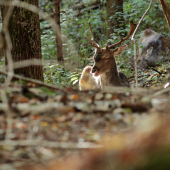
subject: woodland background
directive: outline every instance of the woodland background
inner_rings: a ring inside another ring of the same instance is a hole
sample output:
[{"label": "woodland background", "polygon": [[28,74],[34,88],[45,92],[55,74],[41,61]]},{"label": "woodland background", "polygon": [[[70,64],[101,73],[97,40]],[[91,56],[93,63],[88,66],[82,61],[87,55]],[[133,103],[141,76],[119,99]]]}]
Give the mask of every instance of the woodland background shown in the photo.
[{"label": "woodland background", "polygon": [[[149,1],[114,1],[109,1],[84,1],[81,2],[77,1],[68,1],[63,2],[55,1],[40,1],[39,4],[40,9],[41,9],[52,17],[56,19],[61,28],[61,33],[62,43],[60,37],[57,37],[54,30],[46,20],[40,18],[40,23],[41,45],[40,42],[39,35],[37,36],[39,49],[36,51],[38,45],[32,44],[34,53],[38,52],[39,56],[37,57],[35,54],[29,53],[30,49],[29,44],[25,45],[24,50],[30,55],[24,58],[26,59],[37,58],[42,58],[44,63],[43,70],[43,74],[41,68],[39,68],[42,75],[37,79],[43,80],[47,83],[54,84],[60,86],[67,86],[78,87],[78,82],[83,68],[88,64],[93,65],[92,57],[94,52],[94,49],[88,41],[85,36],[90,34],[88,23],[89,21],[93,27],[94,36],[97,43],[103,47],[105,46],[107,42],[113,43],[119,41],[119,34],[123,37],[126,35],[129,30],[129,21],[133,20],[136,24],[149,5]],[[137,42],[143,31],[148,28],[152,29],[159,33],[169,35],[168,27],[159,0],[154,0],[150,10],[143,20],[137,33]],[[125,42],[129,46],[121,55],[116,58],[119,71],[124,72],[133,84],[134,76],[133,67],[131,63],[134,53],[132,41],[130,39]],[[22,29],[19,25],[15,25],[15,20],[23,20],[27,18],[20,18],[16,17],[12,18],[13,22],[10,22],[10,28],[13,36],[12,41],[14,51],[19,51],[14,53],[21,55],[20,57],[14,57],[13,61],[19,61],[23,59],[24,53],[20,52],[21,47],[18,45],[15,48],[15,44],[20,44],[19,40],[23,39],[23,32],[30,32],[29,28],[31,25]],[[146,87],[150,86],[147,80],[151,75],[140,71],[139,80],[141,80],[140,86]],[[31,71],[28,66],[24,68],[21,68],[21,74],[27,77],[35,78],[36,71]],[[158,75],[154,70],[152,80],[153,85],[158,84],[165,83],[164,79]],[[164,73],[167,66],[162,65],[159,69]],[[58,61],[64,60],[65,66],[63,67],[62,63],[56,61],[58,55]],[[61,2],[59,10],[54,4],[58,5]],[[25,40],[29,38],[29,34],[25,36]],[[5,60],[4,58],[0,61],[3,64]],[[39,27],[37,23],[37,35],[38,33]],[[16,74],[20,69],[15,69]],[[33,4],[38,4],[38,2],[34,1]],[[31,35],[35,38],[32,31]],[[31,11],[28,15],[32,15]],[[32,18],[27,17],[31,21]],[[28,41],[32,42],[35,40],[30,40]],[[27,41],[23,41],[23,45]],[[19,10],[17,14],[19,17]],[[16,28],[16,33],[14,34],[15,30]],[[56,49],[58,44],[58,50]],[[56,8],[57,12],[55,14]]]},{"label": "woodland background", "polygon": [[[106,1],[97,1],[74,2],[70,1],[68,2],[61,3],[61,28],[63,39],[63,55],[66,59],[72,57],[77,66],[75,70],[70,72],[67,68],[65,73],[64,71],[65,76],[59,77],[61,69],[56,70],[52,67],[51,69],[47,68],[46,69],[55,76],[51,77],[48,73],[45,77],[45,81],[60,85],[59,81],[63,82],[63,85],[70,85],[70,83],[74,86],[78,81],[83,67],[89,64],[91,65],[93,64],[92,57],[94,52],[94,48],[92,46],[87,40],[85,36],[90,34],[89,29],[88,22],[90,22],[93,27],[93,32],[96,42],[103,47],[105,46],[107,42],[113,43],[120,40],[119,35],[125,36],[129,29],[129,21],[132,20],[137,24],[140,18],[147,8],[149,4],[149,1],[107,1],[108,6],[106,5]],[[137,35],[137,41],[141,35],[143,30],[150,28],[157,32],[169,35],[168,25],[167,24],[159,1],[155,0],[152,5],[151,9],[144,19],[138,30]],[[133,44],[130,39],[124,43],[128,43],[128,49],[121,55],[117,57],[117,61],[118,69],[125,73],[129,77],[134,77],[134,72],[131,65],[131,60],[134,55]],[[44,55],[44,59],[52,59],[56,58],[56,49],[46,50],[50,48],[50,44],[43,44],[42,53]],[[160,84],[166,82],[159,77],[158,77],[156,71],[152,79],[153,84]],[[50,36],[48,32],[45,36],[49,37],[53,42],[51,47],[55,47],[55,36]],[[144,74],[141,72],[141,79],[145,82],[150,75]],[[41,22],[42,28],[48,26]],[[141,83],[141,86],[149,86],[146,82],[146,84]],[[115,2],[119,7],[112,6]],[[164,65],[159,69],[164,70]],[[63,38],[67,37],[68,41]],[[44,34],[46,31],[44,29]],[[55,70],[53,73],[53,68]]]},{"label": "woodland background", "polygon": [[[50,82],[57,85],[76,86],[82,70],[86,65],[93,65],[92,57],[94,52],[94,48],[92,46],[87,40],[85,36],[90,34],[89,29],[88,22],[90,22],[93,27],[93,32],[96,42],[103,47],[105,46],[107,42],[113,43],[120,40],[119,35],[125,36],[129,30],[129,21],[132,20],[137,24],[140,18],[147,8],[149,4],[149,1],[115,1],[107,1],[108,6],[105,1],[83,1],[81,2],[77,1],[61,2],[61,17],[60,15],[61,23],[61,29],[63,40],[63,55],[65,59],[73,58],[71,64],[76,64],[76,68],[70,72],[70,69],[65,69],[65,71],[62,70],[62,65],[56,68],[54,64],[52,67],[45,66],[45,75],[44,77],[46,82]],[[151,9],[144,19],[138,30],[137,35],[137,42],[142,33],[143,30],[150,28],[157,32],[169,35],[168,25],[167,25],[159,0],[154,0]],[[54,32],[44,29],[49,27],[45,22],[41,22],[42,29],[44,36],[42,34],[42,43],[46,43],[42,45],[42,53],[43,59],[49,59],[56,60],[56,52],[55,37]],[[127,50],[124,51],[123,54],[117,57],[117,61],[118,69],[123,72],[128,76],[126,77],[132,77],[132,85],[134,78],[134,70],[132,69],[131,60],[134,55],[133,44],[130,39],[125,42],[128,46]],[[150,86],[150,79],[147,83],[147,79],[151,75],[140,71],[139,82],[142,78],[140,86]],[[153,85],[157,84],[166,83],[161,77],[157,76],[157,72],[153,72],[152,81]],[[52,10],[54,11],[53,3],[46,2],[48,6],[46,10],[50,13],[53,13]],[[159,69],[164,71],[167,66],[161,65],[163,66]],[[63,75],[61,78],[60,76],[61,71]],[[52,41],[46,42],[47,39]]]},{"label": "woodland background", "polygon": [[[93,64],[92,57],[95,50],[85,36],[90,35],[88,21],[93,27],[95,41],[104,48],[107,42],[112,43],[119,41],[119,34],[124,38],[129,30],[129,21],[133,20],[136,24],[149,6],[150,1],[132,0],[67,0],[63,1],[55,0],[38,0],[30,0],[11,0],[0,1],[2,18],[1,23],[0,51],[1,63],[0,71],[1,75],[0,102],[0,169],[5,170],[37,170],[54,169],[65,170],[70,169],[81,170],[85,169],[89,170],[100,169],[138,170],[155,169],[166,170],[170,168],[170,139],[169,135],[170,125],[169,109],[170,101],[169,73],[170,71],[169,62],[162,63],[154,69],[139,70],[138,79],[140,88],[135,88],[135,78],[134,69],[131,61],[134,55],[134,44],[130,39],[125,42],[129,47],[116,59],[118,69],[126,74],[131,84],[131,88],[113,87],[108,92],[92,91],[79,92],[78,87],[78,81],[84,66]],[[152,5],[148,13],[144,18],[136,34],[136,43],[140,49],[141,44],[138,42],[143,30],[149,28],[159,33],[170,36],[170,17],[169,12],[163,11],[160,3],[165,2],[169,10],[169,0],[153,0]],[[167,18],[165,19],[164,12]]]}]

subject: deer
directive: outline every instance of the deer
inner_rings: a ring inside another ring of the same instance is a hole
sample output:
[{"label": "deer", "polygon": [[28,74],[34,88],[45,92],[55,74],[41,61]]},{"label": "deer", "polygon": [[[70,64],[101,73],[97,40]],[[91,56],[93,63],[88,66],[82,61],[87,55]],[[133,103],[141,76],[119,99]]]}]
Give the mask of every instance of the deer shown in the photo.
[{"label": "deer", "polygon": [[91,74],[93,74],[94,80],[96,76],[97,77],[98,83],[96,83],[100,86],[101,90],[105,91],[106,88],[110,86],[125,86],[129,87],[129,83],[127,78],[125,74],[117,70],[117,66],[116,64],[115,57],[123,52],[127,46],[128,45],[123,45],[114,49],[110,49],[120,44],[126,40],[131,36],[134,31],[137,25],[132,22],[134,21],[130,21],[130,30],[128,34],[125,38],[120,37],[121,39],[120,41],[114,44],[110,45],[106,44],[106,47],[102,48],[94,41],[93,33],[92,32],[92,28],[89,22],[89,25],[91,37],[91,40],[86,34],[86,38],[92,43],[93,47],[95,47],[95,53],[93,57],[94,63],[93,67],[91,69]]},{"label": "deer", "polygon": [[168,54],[170,50],[170,37],[166,36],[162,34],[158,34],[158,33],[150,29],[145,29],[147,30],[144,30],[142,35],[139,40],[139,42],[144,46],[141,48],[139,48],[139,56],[137,60],[138,64],[138,68],[141,69],[145,69],[149,67],[154,67],[159,63],[160,63],[165,59],[162,57],[166,56],[167,52]]}]

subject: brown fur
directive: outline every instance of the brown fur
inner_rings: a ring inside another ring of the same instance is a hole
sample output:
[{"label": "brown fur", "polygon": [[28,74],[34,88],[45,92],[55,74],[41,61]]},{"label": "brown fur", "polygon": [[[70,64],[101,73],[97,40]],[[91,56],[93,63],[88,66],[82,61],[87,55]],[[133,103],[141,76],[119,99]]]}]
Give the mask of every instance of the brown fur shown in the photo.
[{"label": "brown fur", "polygon": [[159,34],[154,31],[149,29],[147,29],[143,31],[143,34],[140,38],[139,42],[142,42],[144,39],[149,37],[152,36],[158,35]]},{"label": "brown fur", "polygon": [[139,42],[141,42],[143,46],[142,48],[139,48],[139,54],[137,60],[138,64],[138,68],[144,69],[143,68],[153,67],[157,65],[157,63],[161,63],[164,59],[161,57],[164,56],[164,58],[167,54],[165,53],[169,53],[170,47],[170,37],[165,36],[161,34],[159,34],[152,30],[148,29],[144,30],[143,34],[140,38]]},{"label": "brown fur", "polygon": [[128,34],[125,38],[121,38],[121,40],[113,44],[109,45],[107,43],[105,48],[100,48],[100,47],[94,40],[93,34],[92,32],[92,28],[89,22],[89,26],[92,39],[88,38],[88,36],[86,36],[88,40],[92,43],[93,47],[95,47],[96,48],[95,53],[93,58],[94,60],[94,64],[92,69],[92,73],[94,73],[94,76],[98,76],[100,77],[99,80],[101,89],[104,90],[110,86],[129,86],[129,83],[127,78],[124,74],[120,72],[121,73],[118,72],[114,56],[119,55],[126,47],[126,45],[121,46],[115,49],[112,49],[112,48],[117,46],[130,37],[133,33],[136,28],[137,25],[132,22],[134,21],[130,21],[130,29]]},{"label": "brown fur", "polygon": [[98,72],[100,76],[100,81],[101,89],[105,91],[105,89],[109,86],[129,86],[129,83],[127,78],[123,73],[119,72],[118,73],[117,67],[114,56],[118,55],[126,48],[126,44],[115,49],[111,49],[109,50],[105,48],[99,49],[98,48],[94,56],[94,61],[95,61],[92,69],[92,73]]}]

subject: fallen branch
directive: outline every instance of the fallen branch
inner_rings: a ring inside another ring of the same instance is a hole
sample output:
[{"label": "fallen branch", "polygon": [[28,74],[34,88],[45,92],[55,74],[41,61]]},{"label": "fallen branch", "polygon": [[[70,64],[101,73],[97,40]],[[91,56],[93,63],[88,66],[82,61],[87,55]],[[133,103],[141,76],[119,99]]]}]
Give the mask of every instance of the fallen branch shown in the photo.
[{"label": "fallen branch", "polygon": [[136,88],[133,88],[121,87],[109,86],[111,87],[106,87],[108,88],[104,91],[108,93],[113,93],[117,94],[121,93],[119,94],[129,94],[127,93],[131,94],[134,94],[144,96],[150,94],[154,93],[152,92],[154,91],[150,89],[138,88],[140,87]]},{"label": "fallen branch", "polygon": [[[26,78],[26,77],[14,74],[11,76],[14,76],[12,77],[20,80],[23,80],[29,82],[35,83],[35,84],[44,86],[50,88],[58,90],[65,91],[65,90],[54,85],[52,85],[46,84],[41,81],[29,78]],[[0,74],[6,75],[9,73],[5,71],[0,69]],[[2,88],[4,87],[2,86],[1,86]]]},{"label": "fallen branch", "polygon": [[12,120],[11,111],[9,105],[9,104],[6,93],[5,91],[1,89],[0,91],[0,95],[2,102],[2,104],[0,104],[2,106],[1,110],[4,110],[6,112],[7,120],[6,118],[7,126],[6,132],[5,136],[5,139],[9,139],[10,136],[12,132]]},{"label": "fallen branch", "polygon": [[9,146],[32,146],[30,147],[34,146],[36,147],[41,146],[50,148],[63,149],[74,149],[72,150],[81,149],[88,149],[101,148],[102,146],[103,145],[98,145],[93,143],[87,142],[74,143],[68,142],[53,142],[49,141],[35,140],[17,140],[19,141],[13,140],[3,140],[5,141],[0,141],[0,146],[8,145]]},{"label": "fallen branch", "polygon": [[169,87],[167,88],[166,88],[154,93],[152,97],[158,96],[164,93],[166,93],[170,91],[170,87]]},{"label": "fallen branch", "polygon": [[148,8],[143,15],[139,21],[133,34],[131,39],[133,42],[133,40],[138,29],[140,24],[141,24],[142,21],[145,16],[149,11],[151,7],[152,3],[153,0],[151,0]]},{"label": "fallen branch", "polygon": [[160,74],[160,75],[164,73],[160,71],[159,71],[156,69],[152,67],[151,68],[152,70]]},{"label": "fallen branch", "polygon": [[[120,94],[126,93],[130,93],[138,95],[140,95],[144,96],[148,94],[152,94],[153,92],[154,91],[150,89],[136,88],[138,89],[131,88],[110,86],[109,88],[108,86],[105,92],[108,93],[115,93],[117,94],[122,93]],[[41,81],[29,78],[27,78],[23,76],[14,74],[13,77],[17,79],[22,80],[29,82],[35,83],[35,84],[43,86],[57,90],[60,90],[65,92],[65,90],[66,89],[60,88],[55,85],[46,84]],[[5,71],[1,69],[0,70],[0,74],[6,75],[9,74]],[[3,87],[2,85],[1,87]]]}]

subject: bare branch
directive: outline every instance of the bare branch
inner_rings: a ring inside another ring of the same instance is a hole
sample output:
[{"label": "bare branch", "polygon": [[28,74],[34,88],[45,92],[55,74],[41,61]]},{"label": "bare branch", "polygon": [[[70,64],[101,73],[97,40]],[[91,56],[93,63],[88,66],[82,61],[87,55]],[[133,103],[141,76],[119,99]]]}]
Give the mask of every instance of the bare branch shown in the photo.
[{"label": "bare branch", "polygon": [[[55,85],[52,85],[46,84],[41,81],[29,78],[24,77],[24,76],[13,74],[14,79],[15,78],[29,82],[30,82],[40,85],[48,87],[54,89],[58,90],[65,91],[64,89],[60,88]],[[3,71],[5,70],[0,69],[0,74],[6,75],[9,73],[5,71]],[[5,88],[7,87],[3,87],[3,86],[0,88]]]},{"label": "bare branch", "polygon": [[12,119],[9,106],[8,101],[6,94],[6,92],[2,89],[1,91],[0,89],[0,94],[2,102],[4,103],[1,105],[5,106],[3,107],[5,112],[6,112],[7,116],[7,126],[5,138],[7,141],[10,137],[10,135],[12,131]]},{"label": "bare branch", "polygon": [[143,15],[139,21],[133,34],[131,39],[133,42],[133,40],[138,29],[140,24],[145,16],[147,14],[151,7],[152,3],[153,0],[151,0],[148,8]]},{"label": "bare branch", "polygon": [[138,76],[137,63],[137,57],[135,56],[137,56],[136,52],[137,54],[136,47],[136,43],[135,39],[133,39],[134,45],[134,53],[135,67],[135,77],[136,83],[136,87],[138,87]]},{"label": "bare branch", "polygon": [[[6,56],[8,64],[8,73],[7,78],[5,82],[5,86],[7,87],[10,83],[12,79],[13,73],[14,75],[13,62],[11,52],[12,48],[12,44],[9,32],[8,30],[9,20],[12,14],[13,10],[13,6],[11,6],[12,1],[9,5],[9,7],[6,13],[3,23],[2,32],[4,33],[6,48]],[[13,2],[16,3],[16,1]]]},{"label": "bare branch", "polygon": [[16,141],[14,140],[7,140],[5,141],[0,141],[0,146],[4,145],[19,146],[42,146],[50,148],[68,149],[89,149],[98,148],[102,147],[102,145],[98,145],[88,142],[73,143],[65,142],[53,142],[38,140],[20,140]]},{"label": "bare branch", "polygon": [[158,96],[164,93],[166,93],[170,91],[170,87],[163,89],[154,93],[152,96],[153,97]]},{"label": "bare branch", "polygon": [[135,73],[136,87],[138,87],[138,76],[137,65],[137,61],[136,48],[135,35],[138,29],[140,24],[145,16],[147,14],[151,7],[152,3],[153,0],[151,0],[148,8],[145,12],[142,17],[139,21],[134,32],[133,33],[131,40],[134,42],[134,54],[135,68]]},{"label": "bare branch", "polygon": [[25,67],[32,65],[42,65],[42,60],[40,59],[29,59],[27,60],[15,62],[13,63],[14,67],[13,65],[14,69]]}]

